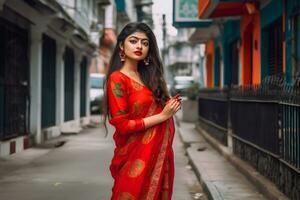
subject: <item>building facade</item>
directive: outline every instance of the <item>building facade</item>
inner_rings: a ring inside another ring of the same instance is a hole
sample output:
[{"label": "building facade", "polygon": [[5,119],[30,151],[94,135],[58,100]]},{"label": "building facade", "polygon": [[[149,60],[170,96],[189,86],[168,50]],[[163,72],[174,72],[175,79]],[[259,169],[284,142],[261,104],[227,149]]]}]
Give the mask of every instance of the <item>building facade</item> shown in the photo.
[{"label": "building facade", "polygon": [[[112,49],[116,41],[116,36],[126,23],[138,20],[137,10],[142,8],[143,14],[138,16],[140,21],[152,23],[152,1],[116,0],[57,0],[53,1],[31,0],[0,0],[0,156],[6,156],[20,151],[36,144],[42,144],[47,140],[67,132],[76,133],[90,122],[90,105],[89,92],[90,86],[89,73],[106,73]],[[149,8],[144,11],[144,7]]]},{"label": "building facade", "polygon": [[101,31],[101,24],[99,24],[98,8],[105,2],[99,1],[71,0],[65,1],[13,0],[0,0],[0,7],[0,73],[0,156],[4,156],[21,151],[35,144],[40,144],[50,138],[58,136],[63,132],[79,132],[81,127],[89,123],[89,66],[98,48],[99,38]]},{"label": "building facade", "polygon": [[[211,26],[196,30],[189,39],[206,44],[204,60],[201,64],[205,78],[205,89],[200,91],[198,100],[199,104],[199,122],[203,128],[209,130],[210,134],[231,150],[234,154],[250,164],[271,181],[286,195],[292,199],[300,199],[299,185],[300,181],[300,136],[299,128],[300,106],[299,95],[300,88],[299,65],[299,38],[300,28],[299,24],[300,2],[289,0],[234,1],[222,0],[217,1],[201,0],[198,6],[199,18],[212,20]],[[211,33],[209,37],[199,34],[202,32]]]},{"label": "building facade", "polygon": [[193,76],[195,81],[199,83],[199,68],[200,44],[194,44],[188,41],[188,38],[190,30],[183,28],[178,30],[177,36],[168,36],[165,49],[162,51],[164,59],[164,64],[169,72],[168,83],[171,84],[174,76]]}]

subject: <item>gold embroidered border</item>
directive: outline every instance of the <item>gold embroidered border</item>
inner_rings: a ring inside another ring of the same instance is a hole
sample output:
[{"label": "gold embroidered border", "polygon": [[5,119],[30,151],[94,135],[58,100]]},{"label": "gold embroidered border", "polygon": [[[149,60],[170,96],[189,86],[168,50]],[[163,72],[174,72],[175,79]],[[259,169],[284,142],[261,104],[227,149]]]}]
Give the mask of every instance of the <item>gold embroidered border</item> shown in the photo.
[{"label": "gold embroidered border", "polygon": [[147,112],[146,117],[153,115],[157,107],[156,102],[153,100],[151,105],[150,106],[148,110],[148,114]]},{"label": "gold embroidered border", "polygon": [[158,188],[158,184],[164,161],[165,156],[168,143],[169,133],[170,135],[169,125],[169,121],[167,121],[166,129],[167,129],[163,139],[163,143],[161,149],[159,153],[158,158],[153,171],[151,180],[150,181],[150,185],[149,190],[146,197],[146,200],[153,200],[157,189]]}]

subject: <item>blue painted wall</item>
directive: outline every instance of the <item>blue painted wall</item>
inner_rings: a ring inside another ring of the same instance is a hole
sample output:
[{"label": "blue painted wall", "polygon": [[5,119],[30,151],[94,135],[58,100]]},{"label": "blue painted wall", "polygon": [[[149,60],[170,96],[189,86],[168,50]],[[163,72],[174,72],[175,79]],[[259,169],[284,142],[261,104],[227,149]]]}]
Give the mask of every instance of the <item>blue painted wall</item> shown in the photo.
[{"label": "blue painted wall", "polygon": [[126,4],[125,0],[115,0],[116,7],[118,12],[124,12],[126,8]]},{"label": "blue painted wall", "polygon": [[[300,30],[299,32],[300,24],[300,17],[299,19],[300,13],[300,1],[288,0],[286,3],[286,32],[285,36],[286,40],[286,77],[288,82],[290,83],[293,81],[292,78],[296,74],[293,74],[293,61],[294,57],[300,59]],[[297,43],[298,49],[298,55],[294,55],[292,48],[292,43],[294,39],[292,33],[292,20],[293,16],[298,13],[298,45]]]}]

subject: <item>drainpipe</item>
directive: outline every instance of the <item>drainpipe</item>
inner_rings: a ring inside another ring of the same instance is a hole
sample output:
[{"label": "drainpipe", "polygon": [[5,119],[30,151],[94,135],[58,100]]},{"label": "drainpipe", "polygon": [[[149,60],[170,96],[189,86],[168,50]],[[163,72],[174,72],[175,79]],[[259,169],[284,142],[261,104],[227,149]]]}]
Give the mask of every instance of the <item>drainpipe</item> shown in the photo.
[{"label": "drainpipe", "polygon": [[[231,115],[231,105],[230,96],[231,88],[231,84],[229,84],[225,89],[223,86],[222,91],[226,93],[227,109],[228,109],[227,112],[227,146],[230,152],[233,153],[233,141],[232,132]],[[220,35],[218,36],[223,36],[224,34],[224,25],[225,21],[221,20],[220,20],[216,22],[216,24],[218,27]],[[216,37],[218,37],[217,35]]]}]

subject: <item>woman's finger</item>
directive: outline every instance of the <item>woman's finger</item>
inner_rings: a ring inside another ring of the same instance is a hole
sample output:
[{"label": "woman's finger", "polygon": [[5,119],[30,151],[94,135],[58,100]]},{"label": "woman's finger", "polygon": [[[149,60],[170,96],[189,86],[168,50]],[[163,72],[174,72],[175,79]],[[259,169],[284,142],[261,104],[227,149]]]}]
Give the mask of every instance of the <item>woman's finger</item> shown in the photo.
[{"label": "woman's finger", "polygon": [[176,110],[179,105],[180,107],[180,103],[178,102],[177,101],[174,107],[174,110]]},{"label": "woman's finger", "polygon": [[175,110],[177,111],[181,108],[181,104],[177,105]]},{"label": "woman's finger", "polygon": [[174,99],[173,98],[171,105],[173,105],[177,103],[178,102]]},{"label": "woman's finger", "polygon": [[173,101],[170,105],[170,106],[172,109],[176,107],[176,101]]}]

